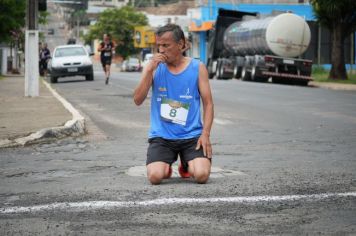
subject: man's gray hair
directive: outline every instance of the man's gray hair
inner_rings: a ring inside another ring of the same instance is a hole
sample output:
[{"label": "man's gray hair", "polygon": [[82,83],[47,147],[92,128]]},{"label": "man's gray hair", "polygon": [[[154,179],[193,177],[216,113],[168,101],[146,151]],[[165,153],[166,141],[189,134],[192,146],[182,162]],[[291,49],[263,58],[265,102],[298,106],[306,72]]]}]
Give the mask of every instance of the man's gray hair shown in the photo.
[{"label": "man's gray hair", "polygon": [[182,39],[185,44],[185,38],[184,33],[180,26],[179,26],[175,24],[167,24],[157,29],[155,33],[158,36],[160,36],[167,32],[172,32],[173,36],[173,39],[178,43]]}]

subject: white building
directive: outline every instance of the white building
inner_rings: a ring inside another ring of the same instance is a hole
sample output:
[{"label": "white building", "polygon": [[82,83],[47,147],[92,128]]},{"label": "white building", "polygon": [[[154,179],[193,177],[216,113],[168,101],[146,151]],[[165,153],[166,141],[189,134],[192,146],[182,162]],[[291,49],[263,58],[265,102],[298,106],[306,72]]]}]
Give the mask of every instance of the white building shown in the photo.
[{"label": "white building", "polygon": [[89,0],[88,3],[88,7],[95,6],[99,6],[116,7],[121,7],[126,6],[129,2],[129,0]]}]

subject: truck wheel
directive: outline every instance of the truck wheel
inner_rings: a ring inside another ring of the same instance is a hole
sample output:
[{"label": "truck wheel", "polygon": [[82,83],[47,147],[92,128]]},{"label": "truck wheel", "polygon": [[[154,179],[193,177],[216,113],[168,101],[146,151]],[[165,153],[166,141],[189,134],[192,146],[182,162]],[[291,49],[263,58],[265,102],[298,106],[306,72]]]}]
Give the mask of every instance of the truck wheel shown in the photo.
[{"label": "truck wheel", "polygon": [[220,67],[219,72],[220,70],[219,75],[220,75],[219,78],[222,79],[226,79],[226,76],[224,75],[225,73],[224,74],[225,70],[224,72],[224,66],[222,62],[220,65]]},{"label": "truck wheel", "polygon": [[53,83],[57,83],[58,79],[58,77],[52,76],[50,78],[50,82]]},{"label": "truck wheel", "polygon": [[215,72],[216,78],[217,79],[221,79],[221,73],[220,75],[221,70],[220,69],[222,65],[222,61],[219,59],[218,58],[216,69],[216,74]]},{"label": "truck wheel", "polygon": [[241,67],[240,67],[237,65],[234,66],[233,74],[233,78],[239,79],[240,77],[241,79]]},{"label": "truck wheel", "polygon": [[225,79],[224,74],[224,66],[222,61],[220,64],[219,62],[219,66],[218,66],[216,74],[217,78],[217,79],[221,80],[219,79]]},{"label": "truck wheel", "polygon": [[215,76],[216,74],[216,79],[220,79],[220,64],[219,62],[216,72]]},{"label": "truck wheel", "polygon": [[256,79],[256,68],[254,65],[251,69],[250,78],[251,81],[255,81]]},{"label": "truck wheel", "polygon": [[241,80],[246,81],[250,81],[251,79],[250,72],[247,71],[246,67],[243,67],[241,74]]},{"label": "truck wheel", "polygon": [[215,72],[213,72],[213,67],[212,69],[213,66],[210,60],[209,59],[207,68],[208,70],[208,75],[209,79],[213,79],[215,75]]}]

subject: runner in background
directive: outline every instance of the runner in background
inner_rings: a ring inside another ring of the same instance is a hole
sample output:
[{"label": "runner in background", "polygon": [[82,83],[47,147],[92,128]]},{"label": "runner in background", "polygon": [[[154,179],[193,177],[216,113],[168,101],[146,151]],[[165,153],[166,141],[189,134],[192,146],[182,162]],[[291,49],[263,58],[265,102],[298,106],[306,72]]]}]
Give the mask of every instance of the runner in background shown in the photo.
[{"label": "runner in background", "polygon": [[103,42],[100,43],[98,50],[101,54],[100,57],[102,66],[105,73],[105,78],[106,76],[105,82],[106,86],[108,84],[110,75],[110,69],[113,56],[115,52],[115,46],[113,42],[111,41],[110,36],[109,34],[104,34],[103,38]]}]

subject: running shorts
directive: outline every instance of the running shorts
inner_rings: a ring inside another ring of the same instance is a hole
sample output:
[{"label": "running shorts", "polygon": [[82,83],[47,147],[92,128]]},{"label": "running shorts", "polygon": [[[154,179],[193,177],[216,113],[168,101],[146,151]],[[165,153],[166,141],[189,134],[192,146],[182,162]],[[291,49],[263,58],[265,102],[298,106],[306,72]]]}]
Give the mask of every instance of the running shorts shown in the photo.
[{"label": "running shorts", "polygon": [[150,163],[159,161],[164,162],[170,165],[177,161],[179,155],[182,161],[187,162],[199,157],[209,158],[204,155],[202,146],[198,151],[196,149],[198,138],[171,140],[166,139],[158,137],[148,139],[149,145],[147,152],[147,156],[146,165],[150,164]]}]

